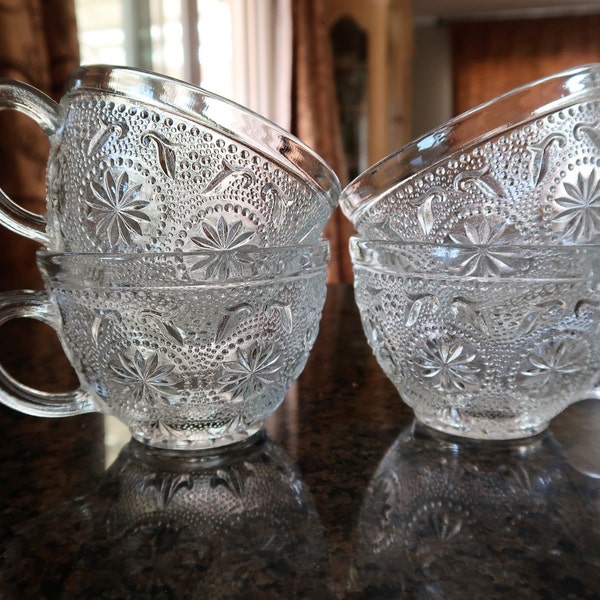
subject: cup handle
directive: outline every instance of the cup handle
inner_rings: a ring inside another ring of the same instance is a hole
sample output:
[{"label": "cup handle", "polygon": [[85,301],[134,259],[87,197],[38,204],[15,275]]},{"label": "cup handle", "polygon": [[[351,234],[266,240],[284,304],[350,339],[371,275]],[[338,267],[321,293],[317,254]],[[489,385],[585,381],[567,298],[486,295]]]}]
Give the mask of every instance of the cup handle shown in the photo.
[{"label": "cup handle", "polygon": [[[63,417],[86,413],[99,411],[90,393],[80,387],[76,390],[63,393],[47,393],[24,385],[11,376],[0,363],[0,402],[11,408],[30,415],[45,417]],[[0,326],[14,319],[23,318],[33,318],[49,325],[56,330],[58,326],[58,320],[55,310],[46,293],[23,290],[0,293]]]},{"label": "cup handle", "polygon": [[[60,125],[60,105],[37,89],[25,83],[0,77],[0,110],[12,109],[21,112],[34,120],[49,137],[55,134]],[[47,246],[50,238],[45,231],[46,220],[42,215],[24,209],[15,202],[0,188],[0,223],[13,232],[37,241]]]}]

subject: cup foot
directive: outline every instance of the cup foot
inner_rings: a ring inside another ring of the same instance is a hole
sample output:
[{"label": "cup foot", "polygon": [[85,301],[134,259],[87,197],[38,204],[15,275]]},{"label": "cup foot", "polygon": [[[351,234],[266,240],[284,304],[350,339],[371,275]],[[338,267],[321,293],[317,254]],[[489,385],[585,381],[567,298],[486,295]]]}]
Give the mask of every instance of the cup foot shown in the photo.
[{"label": "cup foot", "polygon": [[251,445],[264,434],[262,425],[219,437],[214,437],[206,435],[200,436],[175,436],[154,430],[151,435],[143,433],[132,431],[132,438],[148,447],[163,451],[171,451],[175,453],[186,453],[209,454],[213,452],[243,447]]},{"label": "cup foot", "polygon": [[550,426],[548,421],[534,424],[530,422],[524,423],[522,419],[515,418],[507,419],[471,418],[462,420],[458,418],[446,420],[438,416],[427,415],[414,411],[417,421],[438,431],[458,437],[485,440],[508,440],[526,438],[540,434]]}]

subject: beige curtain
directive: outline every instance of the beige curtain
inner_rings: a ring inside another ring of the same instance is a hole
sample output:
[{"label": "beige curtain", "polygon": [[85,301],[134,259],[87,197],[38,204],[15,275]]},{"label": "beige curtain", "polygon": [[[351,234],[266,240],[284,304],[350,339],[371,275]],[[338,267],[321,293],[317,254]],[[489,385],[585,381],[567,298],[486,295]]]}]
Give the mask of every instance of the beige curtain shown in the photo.
[{"label": "beige curtain", "polygon": [[[32,85],[56,99],[60,97],[67,74],[80,63],[75,13],[73,0],[0,0],[0,76],[20,80]],[[49,146],[46,136],[33,121],[13,111],[1,111],[0,116],[0,186],[17,202],[29,210],[43,213],[45,209],[45,168]],[[24,287],[37,288],[41,285],[35,264],[34,256],[37,244],[0,227],[0,289],[11,289]]]},{"label": "beige curtain", "polygon": [[[336,101],[333,60],[328,25],[328,0],[292,0],[293,54],[292,95],[292,132],[319,153],[333,168],[345,185],[346,168]],[[352,281],[352,271],[348,250],[348,240],[353,228],[337,208],[325,231],[332,245],[332,258],[329,273],[329,282]]]}]

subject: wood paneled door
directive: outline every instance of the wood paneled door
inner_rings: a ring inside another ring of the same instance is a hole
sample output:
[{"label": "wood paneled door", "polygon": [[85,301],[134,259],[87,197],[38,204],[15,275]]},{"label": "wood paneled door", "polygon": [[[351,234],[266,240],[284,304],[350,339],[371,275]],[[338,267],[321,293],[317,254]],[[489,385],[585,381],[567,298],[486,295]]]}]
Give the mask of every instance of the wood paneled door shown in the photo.
[{"label": "wood paneled door", "polygon": [[513,20],[468,21],[452,23],[451,30],[453,77],[454,113],[459,114],[470,108],[521,85],[568,68],[594,62],[600,62],[600,14],[585,14],[587,15]]}]

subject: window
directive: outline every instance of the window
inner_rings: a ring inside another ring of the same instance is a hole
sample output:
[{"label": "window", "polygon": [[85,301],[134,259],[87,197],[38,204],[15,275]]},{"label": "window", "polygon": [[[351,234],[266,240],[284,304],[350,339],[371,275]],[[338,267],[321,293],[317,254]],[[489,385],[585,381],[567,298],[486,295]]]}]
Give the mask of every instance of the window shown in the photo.
[{"label": "window", "polygon": [[82,64],[105,63],[143,68],[194,83],[246,106],[288,128],[290,119],[291,53],[291,0],[75,0],[77,14]]}]

